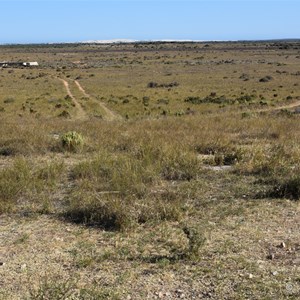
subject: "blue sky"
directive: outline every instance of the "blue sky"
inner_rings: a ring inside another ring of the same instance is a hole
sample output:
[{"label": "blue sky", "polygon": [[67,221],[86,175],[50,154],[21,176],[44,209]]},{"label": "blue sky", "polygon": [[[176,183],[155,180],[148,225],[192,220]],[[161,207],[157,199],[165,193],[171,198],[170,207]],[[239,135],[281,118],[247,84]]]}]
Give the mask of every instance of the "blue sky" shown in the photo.
[{"label": "blue sky", "polygon": [[0,43],[28,43],[51,42],[72,42],[88,40],[127,39],[147,40],[154,39],[178,39],[211,40],[264,39],[287,38],[300,38],[300,0],[210,0],[116,0],[35,0],[31,1],[23,0],[0,0]]}]

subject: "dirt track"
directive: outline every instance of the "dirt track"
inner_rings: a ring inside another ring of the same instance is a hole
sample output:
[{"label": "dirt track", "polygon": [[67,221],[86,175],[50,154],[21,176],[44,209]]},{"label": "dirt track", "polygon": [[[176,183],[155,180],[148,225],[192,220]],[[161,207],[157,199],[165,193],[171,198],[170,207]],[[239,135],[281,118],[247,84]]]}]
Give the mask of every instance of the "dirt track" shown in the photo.
[{"label": "dirt track", "polygon": [[[100,101],[95,100],[98,104],[105,112],[105,114],[104,119],[108,121],[120,120],[122,117],[114,112],[108,108],[107,107],[103,102],[98,102]],[[76,79],[75,81],[74,81],[78,88],[83,94],[86,97],[92,99],[92,98],[85,90]]]},{"label": "dirt track", "polygon": [[75,119],[80,120],[86,120],[88,119],[88,115],[87,114],[80,104],[73,95],[70,89],[68,82],[66,80],[59,78],[63,83],[68,95],[71,97],[73,103],[74,103],[76,110],[76,114]]},{"label": "dirt track", "polygon": [[267,112],[280,110],[287,109],[295,108],[300,106],[300,102],[299,100],[293,103],[281,106],[276,107],[272,107],[264,109],[261,109],[256,112]]},{"label": "dirt track", "polygon": [[[71,91],[68,83],[66,80],[59,78],[63,83],[67,92],[67,93],[72,99],[73,103],[74,103],[77,110],[77,114],[75,118],[76,119],[80,120],[84,120],[88,119],[88,116],[86,112],[79,103],[74,96]],[[121,116],[111,110],[102,102],[93,99],[104,111],[105,113],[104,119],[108,121],[121,120],[122,118]],[[262,109],[255,110],[255,112],[259,113],[277,111],[285,109],[290,109],[298,107],[300,107],[300,100],[297,101],[290,104],[288,104],[276,107],[270,107]],[[77,80],[74,80],[74,82],[78,88],[81,93],[86,97],[90,99],[92,99],[92,96],[88,94],[85,90]]]}]

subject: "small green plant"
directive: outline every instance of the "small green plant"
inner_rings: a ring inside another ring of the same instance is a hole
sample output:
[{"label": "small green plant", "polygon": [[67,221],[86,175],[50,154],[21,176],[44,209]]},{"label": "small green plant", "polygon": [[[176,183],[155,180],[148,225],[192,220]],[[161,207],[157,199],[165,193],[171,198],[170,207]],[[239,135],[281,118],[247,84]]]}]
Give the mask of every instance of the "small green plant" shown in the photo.
[{"label": "small green plant", "polygon": [[201,247],[205,244],[206,240],[206,239],[202,232],[197,228],[185,226],[183,229],[183,231],[188,239],[189,243],[189,248],[187,249],[186,256],[191,259],[196,259],[199,255],[199,251]]},{"label": "small green plant", "polygon": [[61,137],[61,142],[64,149],[71,152],[77,152],[81,150],[83,150],[82,149],[84,142],[83,136],[75,131],[71,131],[66,133]]}]

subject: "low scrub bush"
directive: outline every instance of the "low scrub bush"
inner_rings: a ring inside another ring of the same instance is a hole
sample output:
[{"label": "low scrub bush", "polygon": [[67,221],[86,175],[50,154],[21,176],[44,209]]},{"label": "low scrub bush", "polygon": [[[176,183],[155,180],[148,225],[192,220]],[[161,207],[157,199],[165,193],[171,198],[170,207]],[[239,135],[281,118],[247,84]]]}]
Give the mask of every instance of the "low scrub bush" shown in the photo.
[{"label": "low scrub bush", "polygon": [[149,88],[170,88],[179,86],[179,83],[175,81],[174,82],[166,83],[159,84],[156,82],[149,82],[147,86]]},{"label": "low scrub bush", "polygon": [[13,103],[15,102],[15,98],[9,97],[3,100],[5,101],[2,101],[6,104]]},{"label": "low scrub bush", "polygon": [[186,98],[184,101],[188,103],[197,104],[209,103],[220,104],[230,104],[234,103],[234,100],[226,98],[224,95],[220,96],[214,96],[210,95],[203,98],[197,97],[193,97],[191,96]]},{"label": "low scrub bush", "polygon": [[67,119],[71,118],[71,116],[69,112],[65,110],[64,110],[57,116],[63,118],[69,118]]},{"label": "low scrub bush", "polygon": [[186,98],[184,101],[189,103],[196,104],[212,103],[213,104],[229,104],[246,103],[250,102],[256,98],[256,96],[254,95],[244,95],[240,97],[234,98],[236,99],[227,98],[225,95],[217,96],[216,93],[212,93],[204,98],[192,96]]}]

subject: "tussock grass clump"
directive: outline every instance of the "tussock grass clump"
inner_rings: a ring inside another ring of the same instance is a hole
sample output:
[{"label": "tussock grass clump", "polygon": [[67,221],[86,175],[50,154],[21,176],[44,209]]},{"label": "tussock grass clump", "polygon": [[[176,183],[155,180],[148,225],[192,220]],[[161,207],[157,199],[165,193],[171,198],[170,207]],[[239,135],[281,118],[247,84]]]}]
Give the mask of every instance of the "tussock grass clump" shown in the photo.
[{"label": "tussock grass clump", "polygon": [[243,152],[241,149],[237,148],[230,148],[221,152],[217,152],[214,157],[214,161],[216,165],[234,165],[240,161],[241,161],[243,156]]},{"label": "tussock grass clump", "polygon": [[109,230],[125,230],[133,226],[136,220],[132,206],[129,199],[123,199],[120,197],[108,194],[98,195],[94,193],[87,194],[86,192],[82,193],[78,193],[74,194],[64,215],[75,223],[82,223],[90,225],[96,225]]},{"label": "tussock grass clump", "polygon": [[12,167],[0,171],[0,213],[11,211],[16,209],[18,204],[22,205],[22,199],[27,203],[34,199],[45,192],[50,192],[56,185],[64,170],[64,164],[56,162],[41,166],[36,167],[28,161],[23,158],[16,158]]},{"label": "tussock grass clump", "polygon": [[32,287],[31,285],[28,292],[30,297],[25,299],[39,300],[46,299],[65,299],[74,296],[76,290],[77,284],[77,279],[73,278],[67,278],[69,279],[61,278],[57,281],[57,277],[43,277],[38,287]]},{"label": "tussock grass clump", "polygon": [[177,194],[169,190],[166,190],[160,193],[153,193],[148,195],[147,197],[136,203],[136,207],[138,219],[138,223],[144,223],[154,221],[166,221],[164,220],[173,221],[179,221],[182,217],[184,213],[185,208],[185,204],[183,199],[179,193]]},{"label": "tussock grass clump", "polygon": [[144,160],[139,160],[125,154],[115,155],[109,154],[104,152],[103,154],[99,154],[95,159],[80,163],[74,167],[72,174],[73,178],[76,179],[87,180],[94,183],[97,190],[108,192],[116,191],[122,195],[134,194],[140,197],[146,193],[146,185],[151,185],[158,178],[155,170],[155,166],[153,166]]},{"label": "tussock grass clump", "polygon": [[298,165],[300,161],[300,154],[299,150],[297,146],[293,144],[287,145],[277,143],[272,145],[264,145],[260,144],[253,147],[247,151],[243,151],[243,156],[241,161],[238,165],[237,168],[240,172],[266,176],[276,178],[280,178],[284,175],[285,176],[290,176],[293,172],[294,167]]},{"label": "tussock grass clump", "polygon": [[28,120],[22,120],[18,122],[10,122],[6,119],[0,119],[0,156],[29,156],[35,154],[44,154],[52,148],[54,143],[53,139],[48,135],[48,131],[46,127],[45,123],[40,122],[36,119]]},{"label": "tussock grass clump", "polygon": [[275,183],[273,188],[266,195],[274,198],[284,198],[294,200],[299,200],[300,198],[300,175],[298,174],[297,174],[287,179],[276,180],[276,183]]},{"label": "tussock grass clump", "polygon": [[200,169],[199,161],[194,153],[186,152],[181,152],[180,150],[172,149],[167,149],[163,154],[161,165],[161,174],[164,179],[169,180],[189,180],[196,179],[198,173]]},{"label": "tussock grass clump", "polygon": [[31,183],[32,175],[32,171],[30,168],[28,163],[23,159],[19,159],[14,162],[13,168],[5,169],[0,172],[0,213],[8,211],[16,204],[17,199],[28,187]]},{"label": "tussock grass clump", "polygon": [[141,199],[133,196],[124,197],[117,193],[100,193],[93,191],[82,191],[79,190],[72,194],[64,214],[65,217],[75,223],[83,223],[87,225],[95,225],[108,230],[114,230],[125,231],[133,228],[139,224],[150,222],[158,222],[166,220],[173,221],[177,221],[181,219],[184,211],[184,206],[182,201],[177,197],[174,199],[167,198],[165,194],[149,195]]},{"label": "tussock grass clump", "polygon": [[24,138],[14,138],[2,142],[0,145],[0,155],[5,156],[27,155],[28,155],[36,151],[36,149],[34,149],[34,145],[30,143],[31,142]]},{"label": "tussock grass clump", "polygon": [[[89,224],[96,224],[102,227],[117,230],[124,230],[132,227],[136,224],[152,221],[173,220],[179,220],[184,212],[183,194],[162,186],[161,180],[189,180],[196,179],[199,171],[199,162],[194,154],[167,149],[159,151],[152,147],[141,147],[138,152],[114,155],[104,152],[92,160],[79,163],[73,168],[72,176],[75,181],[76,186],[67,204],[65,216],[74,221]],[[152,159],[155,156],[158,160]]]},{"label": "tussock grass clump", "polygon": [[201,140],[200,142],[196,141],[194,145],[194,149],[197,153],[207,155],[215,155],[221,153],[223,153],[234,150],[234,149],[227,137],[219,136],[204,136],[205,139]]}]

